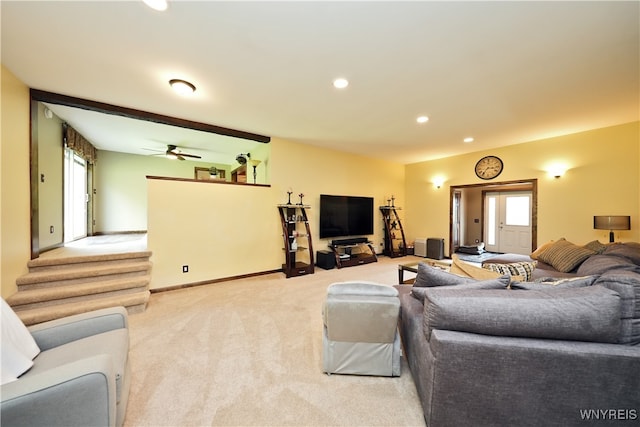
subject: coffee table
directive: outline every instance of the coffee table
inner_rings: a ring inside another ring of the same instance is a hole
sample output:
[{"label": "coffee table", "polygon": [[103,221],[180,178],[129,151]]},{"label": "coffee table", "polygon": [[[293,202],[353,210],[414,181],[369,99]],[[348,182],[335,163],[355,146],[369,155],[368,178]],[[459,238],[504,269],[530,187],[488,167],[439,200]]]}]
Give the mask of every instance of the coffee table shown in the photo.
[{"label": "coffee table", "polygon": [[412,284],[415,280],[415,278],[408,279],[406,282],[404,279],[404,275],[405,271],[414,272],[412,273],[417,273],[417,270],[419,262],[410,262],[412,263],[400,264],[398,266],[398,283],[401,285],[408,284]]},{"label": "coffee table", "polygon": [[415,278],[404,279],[404,273],[407,272],[418,273],[418,265],[422,262],[429,265],[446,271],[450,269],[452,263],[452,259],[444,259],[438,260],[426,258],[426,259],[419,261],[414,261],[407,263],[398,265],[398,274],[399,284],[413,284]]}]

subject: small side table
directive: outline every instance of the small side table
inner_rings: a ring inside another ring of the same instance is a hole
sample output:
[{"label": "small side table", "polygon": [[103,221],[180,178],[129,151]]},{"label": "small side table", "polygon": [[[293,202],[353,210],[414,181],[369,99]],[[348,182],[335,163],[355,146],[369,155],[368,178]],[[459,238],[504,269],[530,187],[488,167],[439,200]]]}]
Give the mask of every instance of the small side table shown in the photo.
[{"label": "small side table", "polygon": [[404,281],[404,275],[405,271],[417,273],[418,269],[418,262],[411,262],[413,263],[401,264],[398,265],[398,280],[400,285],[409,284],[413,284],[416,278],[411,278]]}]

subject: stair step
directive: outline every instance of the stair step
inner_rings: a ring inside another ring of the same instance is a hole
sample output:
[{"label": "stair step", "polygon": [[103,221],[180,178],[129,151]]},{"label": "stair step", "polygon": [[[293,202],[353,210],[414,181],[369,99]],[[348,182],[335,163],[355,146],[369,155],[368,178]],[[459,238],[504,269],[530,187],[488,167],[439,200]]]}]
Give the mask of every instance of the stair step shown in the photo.
[{"label": "stair step", "polygon": [[108,254],[103,254],[87,255],[67,257],[41,257],[29,261],[27,265],[30,272],[36,272],[60,269],[66,269],[72,266],[90,266],[95,267],[100,265],[104,265],[116,263],[121,263],[124,261],[136,262],[137,261],[148,261],[152,253],[149,251],[141,251],[137,252],[128,252]]},{"label": "stair step", "polygon": [[20,277],[15,281],[19,289],[31,285],[32,288],[37,287],[43,287],[57,285],[65,285],[79,282],[96,281],[106,276],[115,275],[126,275],[144,274],[151,270],[152,264],[149,260],[144,262],[139,262],[93,266],[72,267],[43,271],[29,273]]},{"label": "stair step", "polygon": [[24,310],[16,309],[15,312],[24,323],[27,326],[72,315],[91,311],[103,308],[118,306],[124,306],[130,312],[138,312],[144,310],[149,299],[150,291],[146,290],[140,292],[118,295],[55,305],[35,308]]},{"label": "stair step", "polygon": [[108,307],[123,306],[131,313],[144,311],[150,296],[149,286],[152,264],[149,260],[152,253],[148,251],[122,252],[108,254],[97,254],[66,257],[41,257],[28,262],[29,272],[16,280],[18,292],[6,299],[26,325],[30,325],[71,315]]},{"label": "stair step", "polygon": [[26,290],[22,290],[7,298],[7,303],[13,307],[24,306],[34,306],[52,303],[54,301],[72,298],[81,298],[89,295],[93,295],[103,293],[125,293],[131,289],[140,288],[147,288],[150,281],[150,275],[119,278],[101,281],[87,282],[80,284],[39,288],[34,288]]}]

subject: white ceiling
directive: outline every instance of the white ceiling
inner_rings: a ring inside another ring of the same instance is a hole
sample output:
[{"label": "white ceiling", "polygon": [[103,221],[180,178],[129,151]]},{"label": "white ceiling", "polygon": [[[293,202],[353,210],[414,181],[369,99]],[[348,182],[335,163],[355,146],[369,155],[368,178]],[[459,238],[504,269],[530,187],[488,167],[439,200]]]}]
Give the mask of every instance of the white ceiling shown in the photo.
[{"label": "white ceiling", "polygon": [[[173,1],[166,12],[153,11],[140,1],[30,2],[1,1],[2,63],[29,87],[150,112],[407,163],[485,149],[639,120],[640,116],[640,2],[362,2],[268,2]],[[215,144],[212,139],[170,132],[148,133],[139,127],[137,136],[114,135],[116,130],[127,131],[128,124],[92,124],[87,136],[98,148],[119,150],[162,149],[170,143],[183,147],[185,152],[220,150],[229,145],[234,155],[247,150],[225,136],[225,144]],[[167,81],[179,77],[195,83],[197,90],[189,99],[171,93]],[[341,92],[331,86],[335,77],[349,78],[350,86]],[[421,126],[415,122],[418,115],[428,115],[431,119]],[[461,142],[467,135],[476,138],[470,145]],[[115,140],[127,142],[115,149]]]}]

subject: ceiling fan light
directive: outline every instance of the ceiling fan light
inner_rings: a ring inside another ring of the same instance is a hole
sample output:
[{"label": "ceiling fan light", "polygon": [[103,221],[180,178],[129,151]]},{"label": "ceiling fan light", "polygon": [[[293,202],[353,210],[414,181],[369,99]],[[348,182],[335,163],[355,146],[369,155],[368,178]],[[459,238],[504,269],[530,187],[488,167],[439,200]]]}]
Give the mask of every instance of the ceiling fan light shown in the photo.
[{"label": "ceiling fan light", "polygon": [[180,79],[172,79],[168,82],[176,92],[181,95],[189,95],[195,92],[196,88],[193,84],[184,80]]}]

